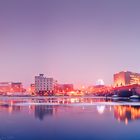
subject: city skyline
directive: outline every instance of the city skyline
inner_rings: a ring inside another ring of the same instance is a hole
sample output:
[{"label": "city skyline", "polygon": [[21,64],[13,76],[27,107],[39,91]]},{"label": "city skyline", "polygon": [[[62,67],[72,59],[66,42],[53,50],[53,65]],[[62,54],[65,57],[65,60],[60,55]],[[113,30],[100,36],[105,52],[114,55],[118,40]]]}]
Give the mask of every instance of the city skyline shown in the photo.
[{"label": "city skyline", "polygon": [[93,0],[95,1],[73,0],[46,0],[36,1],[38,0],[13,1],[7,0],[9,1],[0,1],[0,17],[1,21],[0,26],[0,62],[1,66],[0,73],[0,81],[22,81],[26,86],[34,81],[34,76],[43,73],[48,77],[53,77],[61,83],[72,83],[76,86],[87,85],[94,85],[98,79],[103,79],[106,84],[113,84],[113,74],[117,72],[126,70],[140,72],[140,65],[137,60],[139,60],[140,43],[139,38],[140,31],[139,27],[140,21],[139,17],[140,9],[139,10],[140,1],[136,1],[124,0],[113,1],[109,0],[105,1]]}]

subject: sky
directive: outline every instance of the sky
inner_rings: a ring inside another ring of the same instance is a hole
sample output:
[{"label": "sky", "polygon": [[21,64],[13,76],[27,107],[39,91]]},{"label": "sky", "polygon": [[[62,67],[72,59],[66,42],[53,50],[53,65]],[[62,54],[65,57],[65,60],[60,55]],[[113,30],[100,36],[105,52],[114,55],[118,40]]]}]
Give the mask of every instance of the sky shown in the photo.
[{"label": "sky", "polygon": [[21,81],[24,85],[28,85],[34,81],[34,76],[40,73],[44,73],[46,77],[52,77],[60,83],[72,83],[76,86],[87,85],[94,85],[98,79],[103,79],[106,84],[113,84],[113,74],[117,72],[127,70],[140,73],[140,62],[139,64],[140,56],[140,0],[0,0],[0,81]]}]

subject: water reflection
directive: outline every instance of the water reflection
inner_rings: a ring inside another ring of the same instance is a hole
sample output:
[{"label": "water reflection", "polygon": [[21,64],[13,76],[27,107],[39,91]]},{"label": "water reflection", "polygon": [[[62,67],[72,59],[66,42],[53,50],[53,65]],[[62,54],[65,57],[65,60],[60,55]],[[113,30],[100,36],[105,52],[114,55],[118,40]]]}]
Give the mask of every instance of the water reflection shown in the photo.
[{"label": "water reflection", "polygon": [[49,116],[53,115],[54,109],[54,107],[52,106],[42,106],[38,105],[40,106],[35,106],[35,111],[34,109],[35,115],[35,117],[41,119],[39,120],[43,120],[45,116]]},{"label": "water reflection", "polygon": [[12,113],[16,112],[20,112],[21,111],[21,107],[19,106],[5,105],[1,105],[0,107],[0,111],[5,111],[11,114]]},{"label": "water reflection", "polygon": [[126,123],[124,124],[128,124],[129,121],[131,121],[135,120],[140,119],[140,106],[115,106],[114,109],[114,117],[120,122],[121,121]]},{"label": "water reflection", "polygon": [[4,100],[0,100],[0,105],[14,106],[15,105],[23,106],[23,104],[26,105],[33,105],[33,104],[37,105],[41,104],[40,105],[44,104],[42,105],[62,105],[77,104],[81,103],[81,104],[83,103],[84,104],[88,103],[86,104],[92,104],[98,102],[111,102],[111,100],[107,99],[109,100],[107,100],[103,98],[100,99],[100,98],[95,99],[97,98],[41,98],[35,99],[37,98],[29,99],[25,99],[27,98],[23,99],[18,98],[16,99],[7,100],[9,99]]},{"label": "water reflection", "polygon": [[99,114],[103,114],[105,110],[105,106],[101,105],[102,106],[97,106],[97,110]]},{"label": "water reflection", "polygon": [[[84,106],[68,106],[67,105],[72,104],[85,103],[89,103],[91,104],[97,102],[111,102],[111,100],[100,99],[90,98],[46,98],[44,99],[14,99],[0,100],[0,112],[5,112],[11,114],[21,112],[25,112],[31,114],[33,114],[35,118],[40,120],[43,121],[45,117],[50,116],[54,116],[58,114],[56,113],[63,111],[61,110],[63,107],[64,112],[62,113],[68,112],[72,112],[72,110],[79,112],[81,111],[83,113],[87,111],[85,108],[89,108]],[[104,115],[105,112],[109,112],[113,113],[114,119],[124,123],[127,124],[131,121],[140,119],[140,106],[123,106],[117,105],[119,106],[112,106],[99,105],[95,106],[91,106],[89,110],[91,111],[92,110],[96,109],[96,113],[100,115]],[[58,105],[26,105],[28,106],[15,105],[18,103],[58,103]],[[61,106],[61,104],[63,104],[67,106],[62,106]],[[94,112],[93,115],[95,115]]]}]

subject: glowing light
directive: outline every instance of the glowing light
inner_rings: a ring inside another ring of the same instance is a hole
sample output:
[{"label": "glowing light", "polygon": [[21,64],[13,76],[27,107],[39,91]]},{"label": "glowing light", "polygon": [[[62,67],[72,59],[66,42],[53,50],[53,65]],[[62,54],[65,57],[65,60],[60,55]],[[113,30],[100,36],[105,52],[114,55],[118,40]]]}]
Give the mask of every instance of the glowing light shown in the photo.
[{"label": "glowing light", "polygon": [[129,106],[116,106],[115,108],[114,106],[114,111],[115,117],[117,120],[124,121],[127,126],[129,120],[128,120],[128,113],[131,114],[130,118],[129,119],[134,120],[139,119],[140,117],[140,108],[137,108]]},{"label": "glowing light", "polygon": [[75,102],[75,99],[73,98],[70,99],[72,104],[73,103]]},{"label": "glowing light", "polygon": [[99,114],[103,114],[105,110],[105,106],[97,106],[97,110]]},{"label": "glowing light", "polygon": [[126,126],[128,123],[128,119],[126,117],[125,122]]},{"label": "glowing light", "polygon": [[112,111],[111,105],[110,107],[110,111]]},{"label": "glowing light", "polygon": [[104,81],[102,79],[98,79],[96,83],[96,85],[104,85]]}]

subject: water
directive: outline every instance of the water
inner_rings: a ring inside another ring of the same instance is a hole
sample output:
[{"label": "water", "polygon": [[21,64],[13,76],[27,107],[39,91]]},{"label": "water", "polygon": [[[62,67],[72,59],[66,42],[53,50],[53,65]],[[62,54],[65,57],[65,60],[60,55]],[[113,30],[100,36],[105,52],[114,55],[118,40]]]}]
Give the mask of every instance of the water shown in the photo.
[{"label": "water", "polygon": [[0,140],[61,140],[113,140],[133,140],[131,139],[140,140],[140,109],[139,102],[134,104],[126,105],[125,102],[113,102],[110,100],[90,98],[0,98]]}]

